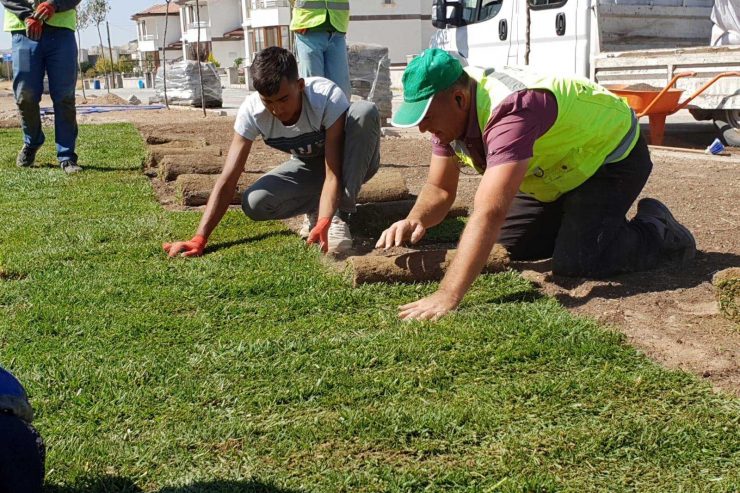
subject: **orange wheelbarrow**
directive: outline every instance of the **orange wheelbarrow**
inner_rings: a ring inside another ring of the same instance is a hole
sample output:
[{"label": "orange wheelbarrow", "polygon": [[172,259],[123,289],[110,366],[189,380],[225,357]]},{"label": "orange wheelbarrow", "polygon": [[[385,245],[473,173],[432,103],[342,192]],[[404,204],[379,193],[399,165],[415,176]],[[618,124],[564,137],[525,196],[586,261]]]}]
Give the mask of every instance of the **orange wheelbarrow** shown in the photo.
[{"label": "orange wheelbarrow", "polygon": [[674,83],[680,78],[696,76],[696,72],[688,72],[676,74],[662,90],[635,90],[625,89],[626,85],[606,86],[609,91],[625,99],[631,108],[635,111],[638,118],[645,116],[649,116],[650,143],[654,145],[661,145],[663,141],[666,117],[684,108],[697,96],[719,79],[728,76],[740,76],[740,71],[720,73],[706,83],[687,99],[680,103],[678,102],[684,90],[673,88]]}]

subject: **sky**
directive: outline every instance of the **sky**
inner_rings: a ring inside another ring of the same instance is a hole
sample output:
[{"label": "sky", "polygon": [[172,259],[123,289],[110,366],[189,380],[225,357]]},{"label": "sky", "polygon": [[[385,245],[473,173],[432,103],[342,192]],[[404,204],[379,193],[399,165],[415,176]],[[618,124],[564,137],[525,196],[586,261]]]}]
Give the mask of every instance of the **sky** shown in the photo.
[{"label": "sky", "polygon": [[[111,10],[108,16],[108,20],[110,25],[111,43],[115,46],[124,44],[136,38],[137,34],[136,29],[136,24],[131,20],[131,16],[135,13],[144,10],[149,7],[158,3],[165,3],[154,0],[110,0]],[[93,26],[81,32],[82,44],[82,48],[89,48],[90,46],[99,44],[96,28]],[[0,49],[10,49],[11,45],[11,37],[9,33],[2,32],[0,35]],[[105,26],[101,24],[101,33],[103,37],[103,42],[107,47],[107,42]],[[0,11],[4,17],[4,8],[0,7]]]}]

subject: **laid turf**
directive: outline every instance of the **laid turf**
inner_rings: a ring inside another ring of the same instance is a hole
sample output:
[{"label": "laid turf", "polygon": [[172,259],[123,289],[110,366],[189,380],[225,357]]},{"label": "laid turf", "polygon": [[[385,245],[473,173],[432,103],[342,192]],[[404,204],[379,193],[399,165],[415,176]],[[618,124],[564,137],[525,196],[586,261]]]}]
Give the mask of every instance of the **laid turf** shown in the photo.
[{"label": "laid turf", "polygon": [[277,223],[253,223],[238,212],[230,212],[215,233],[204,258],[166,260],[161,241],[191,237],[200,214],[166,212],[155,201],[149,183],[138,171],[145,148],[131,125],[81,126],[79,153],[85,172],[68,177],[52,165],[51,144],[40,154],[41,168],[17,169],[13,163],[20,139],[18,130],[0,130],[0,363],[24,381],[38,415],[35,424],[47,441],[47,490],[66,493],[109,492],[475,491],[544,492],[555,491],[734,492],[740,484],[740,403],[686,374],[662,369],[626,345],[619,335],[591,321],[572,316],[554,300],[541,297],[515,272],[481,277],[459,311],[437,323],[400,323],[395,307],[434,290],[435,285],[350,287],[342,278],[323,269],[318,254]]}]

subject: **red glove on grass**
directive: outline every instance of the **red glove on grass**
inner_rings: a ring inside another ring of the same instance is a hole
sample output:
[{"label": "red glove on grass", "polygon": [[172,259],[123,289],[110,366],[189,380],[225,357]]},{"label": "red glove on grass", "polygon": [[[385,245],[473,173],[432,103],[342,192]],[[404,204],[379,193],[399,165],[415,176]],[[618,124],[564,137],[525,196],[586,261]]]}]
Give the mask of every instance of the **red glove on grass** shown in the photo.
[{"label": "red glove on grass", "polygon": [[318,219],[317,223],[310,233],[307,240],[308,245],[318,243],[322,252],[326,253],[328,250],[328,233],[331,222],[331,218],[327,217],[323,217]]},{"label": "red glove on grass", "polygon": [[55,5],[50,2],[46,1],[38,5],[33,16],[37,19],[43,21],[47,21],[56,13],[56,9]]},{"label": "red glove on grass", "polygon": [[162,245],[164,250],[168,255],[170,257],[174,257],[180,254],[185,257],[200,256],[203,254],[207,241],[205,237],[201,235],[196,235],[191,240],[183,242],[165,243]]},{"label": "red glove on grass", "polygon": [[43,26],[43,22],[33,17],[27,17],[25,20],[26,30],[26,34],[28,38],[34,41],[39,41],[42,35]]}]

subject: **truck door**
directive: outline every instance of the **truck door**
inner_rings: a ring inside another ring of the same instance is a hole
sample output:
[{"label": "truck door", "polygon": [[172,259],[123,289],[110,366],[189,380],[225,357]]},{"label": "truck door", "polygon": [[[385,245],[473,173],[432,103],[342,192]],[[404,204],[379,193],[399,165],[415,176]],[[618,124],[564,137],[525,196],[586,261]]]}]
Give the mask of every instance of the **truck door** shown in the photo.
[{"label": "truck door", "polygon": [[[578,13],[579,1],[588,6],[588,0],[519,0],[523,3],[529,1],[530,11],[530,42],[529,65],[540,71],[571,74],[583,72],[583,67],[578,66],[583,63],[579,54],[578,31],[584,32],[585,26],[578,26],[579,21],[583,24],[583,19],[579,18]],[[525,61],[526,39],[526,3],[519,8],[518,15],[520,22],[518,57],[519,63],[523,65]]]},{"label": "truck door", "polygon": [[462,29],[467,30],[469,53],[465,55],[471,65],[487,67],[508,65],[517,62],[517,48],[516,43],[512,43],[515,25],[513,17],[513,5],[518,0],[479,0],[474,20]]}]

